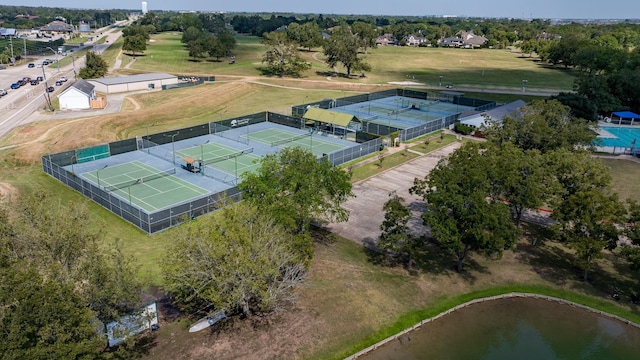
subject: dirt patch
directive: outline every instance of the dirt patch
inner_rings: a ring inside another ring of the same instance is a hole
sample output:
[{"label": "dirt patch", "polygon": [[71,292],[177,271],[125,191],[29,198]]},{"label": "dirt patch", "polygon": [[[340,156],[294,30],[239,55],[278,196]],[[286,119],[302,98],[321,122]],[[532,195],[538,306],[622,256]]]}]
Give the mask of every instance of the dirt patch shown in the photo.
[{"label": "dirt patch", "polygon": [[17,196],[19,192],[18,192],[17,188],[16,188],[11,185],[7,183],[0,182],[0,202],[4,202],[9,201]]}]

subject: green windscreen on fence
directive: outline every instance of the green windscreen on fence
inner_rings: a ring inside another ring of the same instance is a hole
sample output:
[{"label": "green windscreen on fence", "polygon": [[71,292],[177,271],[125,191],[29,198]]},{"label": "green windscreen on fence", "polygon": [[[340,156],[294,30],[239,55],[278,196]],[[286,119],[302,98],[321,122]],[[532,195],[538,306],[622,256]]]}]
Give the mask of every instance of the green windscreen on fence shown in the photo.
[{"label": "green windscreen on fence", "polygon": [[106,158],[110,156],[109,147],[108,143],[103,145],[101,145],[89,148],[80,149],[76,150],[77,162],[78,163],[93,161],[99,159]]}]

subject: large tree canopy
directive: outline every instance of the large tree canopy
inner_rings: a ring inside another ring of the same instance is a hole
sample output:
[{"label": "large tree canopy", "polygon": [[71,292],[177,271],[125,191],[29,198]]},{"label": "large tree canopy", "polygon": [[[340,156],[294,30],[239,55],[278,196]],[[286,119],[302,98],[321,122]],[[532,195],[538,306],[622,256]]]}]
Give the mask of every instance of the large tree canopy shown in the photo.
[{"label": "large tree canopy", "polygon": [[243,193],[243,199],[274,215],[277,220],[295,233],[303,233],[307,232],[312,221],[347,221],[349,212],[340,205],[352,195],[348,174],[340,169],[331,165],[327,159],[318,160],[314,154],[299,147],[286,147],[277,153],[265,156],[261,159],[259,168],[254,172],[244,172],[242,181],[238,187]]},{"label": "large tree canopy", "polygon": [[299,249],[298,236],[286,232],[267,212],[260,210],[246,202],[228,205],[218,213],[185,225],[184,229],[169,247],[163,262],[163,274],[167,287],[174,295],[182,306],[191,311],[205,308],[245,314],[275,310],[292,298],[292,288],[303,280],[307,254]]},{"label": "large tree canopy", "polygon": [[495,255],[511,247],[517,238],[517,230],[510,219],[509,206],[500,201],[491,201],[492,182],[488,172],[490,159],[487,155],[483,144],[467,143],[452,154],[447,161],[440,162],[425,179],[414,179],[414,185],[410,191],[423,197],[427,206],[426,212],[422,214],[425,224],[431,227],[432,235],[436,242],[456,256],[458,272],[463,270],[463,262],[471,251]]},{"label": "large tree canopy", "polygon": [[282,77],[286,75],[295,77],[299,77],[303,71],[311,68],[311,64],[305,61],[298,53],[297,44],[289,39],[285,33],[281,32],[273,32],[265,34],[262,43],[267,46],[267,50],[263,56],[262,62],[266,64],[266,72],[270,74],[274,74]]},{"label": "large tree canopy", "polygon": [[371,66],[358,57],[358,52],[362,45],[362,41],[357,35],[353,33],[349,25],[343,22],[339,26],[335,27],[331,33],[331,37],[325,40],[324,49],[324,53],[327,57],[327,63],[330,67],[334,67],[339,63],[343,65],[347,71],[347,77],[356,71],[370,71]]},{"label": "large tree canopy", "polygon": [[64,206],[51,199],[45,193],[37,192],[31,195],[22,197],[16,204],[7,204],[0,208],[0,330],[3,334],[0,338],[0,352],[8,358],[42,359],[59,358],[97,359],[104,343],[104,338],[96,331],[95,320],[109,321],[134,308],[140,299],[141,286],[136,277],[137,268],[131,258],[124,256],[117,248],[101,243],[103,233],[99,227],[89,221],[86,207],[70,204]]}]

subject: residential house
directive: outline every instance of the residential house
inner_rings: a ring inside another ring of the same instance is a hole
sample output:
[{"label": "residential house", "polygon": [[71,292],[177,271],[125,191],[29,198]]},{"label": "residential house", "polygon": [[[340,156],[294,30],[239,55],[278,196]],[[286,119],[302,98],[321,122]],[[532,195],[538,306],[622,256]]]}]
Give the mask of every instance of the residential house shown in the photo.
[{"label": "residential house", "polygon": [[439,46],[446,47],[463,47],[464,45],[464,41],[461,37],[453,36],[455,37],[450,37],[444,38],[439,41]]},{"label": "residential house", "polygon": [[464,43],[464,46],[467,47],[475,48],[483,46],[488,40],[483,36],[478,35],[474,34],[473,30],[471,30],[467,32],[461,31],[460,34],[460,38],[462,38]]},{"label": "residential house", "polygon": [[388,33],[385,34],[376,38],[376,45],[380,46],[393,45],[397,45],[397,40],[392,34]]},{"label": "residential house", "polygon": [[409,35],[404,37],[405,42],[407,46],[419,46],[423,44],[427,44],[429,43],[428,39],[422,36],[422,35],[411,34]]}]

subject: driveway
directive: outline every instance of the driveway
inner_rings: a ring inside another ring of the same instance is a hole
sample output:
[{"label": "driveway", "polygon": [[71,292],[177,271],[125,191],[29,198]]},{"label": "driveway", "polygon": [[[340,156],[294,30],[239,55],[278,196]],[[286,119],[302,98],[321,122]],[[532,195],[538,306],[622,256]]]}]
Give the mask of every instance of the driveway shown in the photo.
[{"label": "driveway", "polygon": [[409,162],[352,185],[355,196],[342,205],[350,211],[349,221],[342,223],[332,223],[327,226],[331,231],[360,244],[370,246],[375,245],[380,235],[380,226],[384,219],[383,205],[389,198],[389,194],[395,192],[405,199],[405,204],[414,212],[409,224],[414,234],[425,234],[427,229],[423,225],[420,217],[422,206],[420,197],[409,194],[409,190],[412,186],[415,178],[423,178],[437,165],[438,161],[447,156],[459,147],[462,143],[453,143],[443,148],[417,158]]}]

